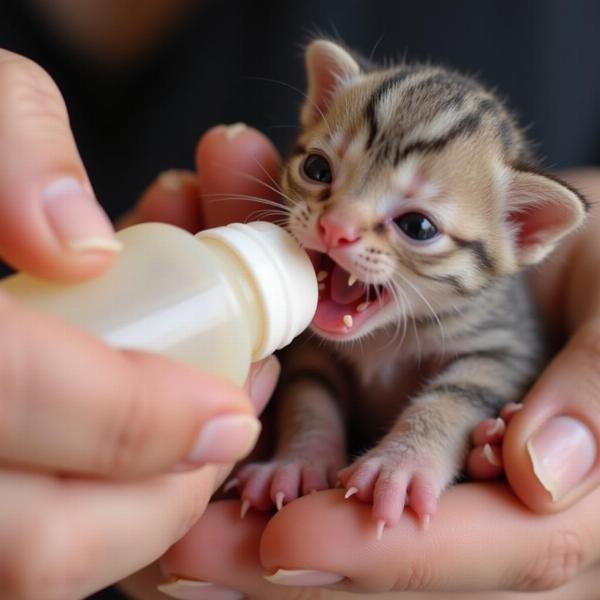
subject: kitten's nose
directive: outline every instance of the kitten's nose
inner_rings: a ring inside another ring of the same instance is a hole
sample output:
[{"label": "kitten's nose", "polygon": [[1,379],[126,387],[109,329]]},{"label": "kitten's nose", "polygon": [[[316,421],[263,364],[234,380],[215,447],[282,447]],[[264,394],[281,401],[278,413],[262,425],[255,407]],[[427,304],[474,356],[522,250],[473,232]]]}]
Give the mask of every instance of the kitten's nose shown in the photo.
[{"label": "kitten's nose", "polygon": [[330,212],[321,216],[318,222],[318,226],[319,234],[328,250],[351,244],[357,241],[360,237],[359,231],[357,225],[351,222],[346,215]]}]

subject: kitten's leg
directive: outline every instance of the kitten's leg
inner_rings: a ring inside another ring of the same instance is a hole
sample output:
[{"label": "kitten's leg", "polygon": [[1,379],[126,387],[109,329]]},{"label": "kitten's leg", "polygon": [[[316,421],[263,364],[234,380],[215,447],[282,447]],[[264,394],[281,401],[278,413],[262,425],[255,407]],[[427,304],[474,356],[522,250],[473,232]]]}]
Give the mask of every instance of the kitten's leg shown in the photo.
[{"label": "kitten's leg", "polygon": [[431,381],[400,416],[389,433],[370,451],[338,474],[340,479],[350,494],[365,502],[373,502],[373,518],[381,525],[392,526],[398,523],[406,501],[424,523],[434,514],[439,496],[445,487],[452,482],[464,466],[471,432],[482,419],[497,414],[503,405],[520,397],[533,374],[527,364],[515,367],[515,357],[500,350],[460,356]]},{"label": "kitten's leg", "polygon": [[338,470],[346,463],[345,430],[340,408],[329,389],[315,378],[297,378],[285,386],[278,398],[277,441],[275,454],[271,460],[261,463],[251,463],[243,467],[236,475],[241,497],[245,505],[261,510],[269,510],[274,504],[278,508],[301,495],[333,487]]}]

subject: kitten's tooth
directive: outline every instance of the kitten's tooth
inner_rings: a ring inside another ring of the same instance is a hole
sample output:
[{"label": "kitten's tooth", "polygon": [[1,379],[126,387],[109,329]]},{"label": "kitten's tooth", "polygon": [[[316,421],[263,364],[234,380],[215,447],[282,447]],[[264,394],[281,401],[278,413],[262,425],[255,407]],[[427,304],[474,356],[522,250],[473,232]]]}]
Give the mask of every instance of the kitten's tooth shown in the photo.
[{"label": "kitten's tooth", "polygon": [[503,466],[491,448],[490,444],[485,444],[483,450],[483,455],[486,460],[493,466],[498,467]]},{"label": "kitten's tooth", "polygon": [[354,274],[350,274],[349,278],[347,283],[348,287],[352,287],[355,284],[358,279],[358,277]]},{"label": "kitten's tooth", "polygon": [[349,498],[358,492],[358,488],[354,487],[349,487],[344,496],[345,500]]},{"label": "kitten's tooth", "polygon": [[319,283],[318,285],[318,289],[321,291],[325,290],[326,288],[326,284],[324,283]]},{"label": "kitten's tooth", "polygon": [[283,505],[283,501],[285,496],[284,492],[277,492],[275,500],[276,507],[279,512],[282,509]]},{"label": "kitten's tooth", "polygon": [[319,282],[323,282],[329,276],[329,272],[324,270],[322,270],[317,273],[317,281]]},{"label": "kitten's tooth", "polygon": [[362,302],[356,307],[356,311],[360,313],[365,311],[368,307],[370,304],[370,302]]},{"label": "kitten's tooth", "polygon": [[348,314],[343,317],[343,321],[346,326],[346,327],[351,328],[353,324],[353,319],[351,315]]},{"label": "kitten's tooth", "polygon": [[246,499],[244,499],[241,506],[240,515],[240,519],[244,519],[250,507],[250,501]]},{"label": "kitten's tooth", "polygon": [[376,533],[378,542],[382,539],[384,531],[386,525],[384,520],[380,520],[377,522]]}]

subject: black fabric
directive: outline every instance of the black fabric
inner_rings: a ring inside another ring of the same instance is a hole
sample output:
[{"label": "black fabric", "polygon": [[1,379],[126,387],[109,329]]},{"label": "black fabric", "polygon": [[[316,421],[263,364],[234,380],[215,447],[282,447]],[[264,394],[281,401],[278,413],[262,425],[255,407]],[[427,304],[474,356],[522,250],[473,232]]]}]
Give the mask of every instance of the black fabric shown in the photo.
[{"label": "black fabric", "polygon": [[534,139],[539,141],[539,152],[548,167],[561,168],[600,160],[600,93],[599,40],[600,4],[594,0],[521,0],[494,2],[487,0],[421,0],[412,3],[378,0],[203,0],[186,18],[184,23],[150,58],[126,72],[104,72],[76,59],[46,32],[22,0],[6,0],[0,4],[0,45],[24,53],[43,65],[57,81],[66,98],[77,139],[99,198],[113,217],[121,213],[160,170],[176,166],[191,166],[194,146],[199,135],[213,124],[245,121],[267,132],[284,151],[293,137],[301,95],[287,86],[305,87],[300,47],[316,30],[339,37],[350,46],[378,59],[400,56],[449,64],[478,76],[506,97]]},{"label": "black fabric", "polygon": [[141,63],[124,72],[104,71],[83,62],[48,33],[24,0],[4,0],[0,5],[0,46],[18,51],[36,60],[52,74],[65,96],[75,134],[98,197],[113,218],[124,211],[158,172],[171,167],[192,167],[194,145],[202,132],[214,124],[244,121],[266,132],[284,152],[293,139],[301,94],[292,88],[305,88],[301,45],[318,31],[339,38],[349,46],[377,59],[396,57],[445,63],[476,75],[506,98],[535,141],[545,166],[554,169],[600,162],[600,40],[597,29],[600,22],[600,3],[595,0],[460,0],[420,0],[408,3],[389,0],[202,0],[186,18],[179,29]]}]

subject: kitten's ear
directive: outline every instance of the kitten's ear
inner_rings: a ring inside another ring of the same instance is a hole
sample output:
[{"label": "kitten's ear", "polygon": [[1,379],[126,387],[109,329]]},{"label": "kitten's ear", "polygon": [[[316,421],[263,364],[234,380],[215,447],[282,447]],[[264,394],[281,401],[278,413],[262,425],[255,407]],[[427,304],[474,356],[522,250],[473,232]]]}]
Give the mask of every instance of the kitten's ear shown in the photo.
[{"label": "kitten's ear", "polygon": [[583,223],[588,206],[585,198],[560,180],[535,172],[511,169],[512,180],[509,185],[508,196],[508,219],[515,235],[517,264],[521,267],[536,264],[550,254],[560,240]]},{"label": "kitten's ear", "polygon": [[353,57],[342,47],[328,40],[316,40],[309,44],[306,50],[305,56],[308,84],[308,90],[307,99],[301,110],[301,123],[306,127],[313,125],[319,120],[326,111],[335,90],[344,80],[348,80],[360,74],[361,70],[359,65]]}]

